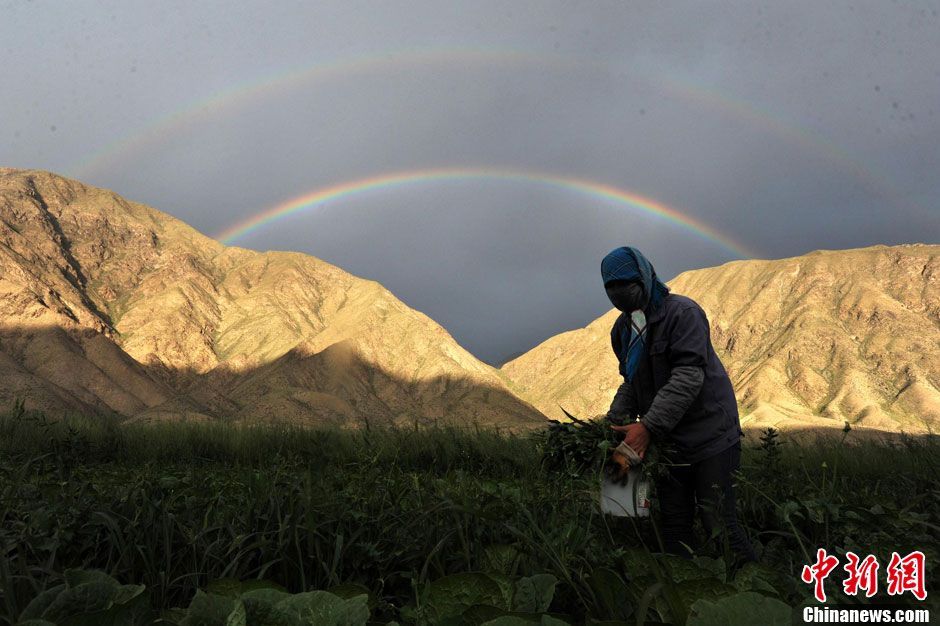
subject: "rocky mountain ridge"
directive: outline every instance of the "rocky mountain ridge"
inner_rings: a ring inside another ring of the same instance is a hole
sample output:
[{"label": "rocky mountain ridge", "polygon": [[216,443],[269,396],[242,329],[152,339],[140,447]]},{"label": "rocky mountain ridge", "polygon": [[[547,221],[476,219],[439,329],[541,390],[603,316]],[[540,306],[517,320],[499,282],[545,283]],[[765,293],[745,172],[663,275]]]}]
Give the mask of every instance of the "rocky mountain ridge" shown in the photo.
[{"label": "rocky mountain ridge", "polygon": [[0,376],[0,405],[18,398],[47,411],[113,412],[136,419],[221,419],[284,420],[301,423],[362,421],[479,423],[512,427],[540,424],[544,418],[532,407],[512,394],[500,372],[476,359],[430,318],[406,306],[378,283],[358,278],[312,256],[286,252],[261,253],[222,245],[168,215],[110,192],[42,171],[0,168]]},{"label": "rocky mountain ridge", "polygon": [[[940,245],[913,244],[818,252],[786,259],[734,261],[721,266],[684,272],[668,283],[673,292],[689,296],[702,306],[710,321],[712,342],[734,383],[744,425],[796,427],[853,425],[891,431],[936,432],[940,422]],[[575,415],[605,414],[620,380],[610,342],[610,330],[619,312],[613,309],[584,328],[556,335],[501,368],[526,398],[551,417],[561,417],[560,404]]]}]

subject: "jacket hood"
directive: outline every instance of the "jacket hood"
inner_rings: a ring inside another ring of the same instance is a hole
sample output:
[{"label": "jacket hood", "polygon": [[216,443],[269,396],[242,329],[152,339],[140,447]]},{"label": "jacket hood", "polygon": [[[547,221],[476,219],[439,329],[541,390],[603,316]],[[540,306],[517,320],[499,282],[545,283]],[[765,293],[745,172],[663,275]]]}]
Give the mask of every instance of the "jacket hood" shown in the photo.
[{"label": "jacket hood", "polygon": [[648,300],[644,309],[651,310],[658,310],[669,291],[668,287],[658,279],[654,268],[647,258],[636,248],[624,246],[614,249],[603,258],[601,265],[602,280],[605,286],[613,280],[638,280],[643,284]]}]

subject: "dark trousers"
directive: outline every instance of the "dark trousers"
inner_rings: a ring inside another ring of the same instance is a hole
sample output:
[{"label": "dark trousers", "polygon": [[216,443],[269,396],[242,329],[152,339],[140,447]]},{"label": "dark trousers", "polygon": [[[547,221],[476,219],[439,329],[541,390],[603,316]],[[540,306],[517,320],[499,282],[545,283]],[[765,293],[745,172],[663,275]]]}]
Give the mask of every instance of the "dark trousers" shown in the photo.
[{"label": "dark trousers", "polygon": [[707,537],[711,538],[715,530],[719,530],[718,542],[726,538],[738,564],[756,559],[752,546],[737,519],[735,497],[732,482],[732,473],[738,469],[740,464],[741,444],[739,442],[730,448],[716,455],[689,465],[670,466],[666,476],[657,480],[657,496],[660,514],[660,527],[664,550],[669,553],[688,556],[695,547],[692,530],[695,511],[699,510]]}]

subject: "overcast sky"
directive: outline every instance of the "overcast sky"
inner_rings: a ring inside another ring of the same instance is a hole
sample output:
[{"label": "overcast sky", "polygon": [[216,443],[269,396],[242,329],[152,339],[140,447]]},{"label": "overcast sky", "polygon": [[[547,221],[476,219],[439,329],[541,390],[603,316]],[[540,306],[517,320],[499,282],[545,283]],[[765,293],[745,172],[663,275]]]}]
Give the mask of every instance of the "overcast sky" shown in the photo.
[{"label": "overcast sky", "polygon": [[[340,197],[259,228],[234,242],[247,248],[301,250],[380,282],[408,304],[437,320],[478,357],[496,364],[563,330],[583,326],[610,308],[600,282],[599,261],[613,247],[633,244],[645,252],[663,278],[748,255],[776,259],[816,250],[940,240],[940,3],[923,1],[651,2],[616,1],[312,2],[73,2],[0,0],[0,165],[47,169],[104,187],[163,210],[212,235],[287,200],[334,186],[402,171],[461,167],[526,173],[529,179],[457,178],[382,187]],[[552,178],[580,179],[654,200],[706,227],[713,238],[631,204],[544,182]]]}]

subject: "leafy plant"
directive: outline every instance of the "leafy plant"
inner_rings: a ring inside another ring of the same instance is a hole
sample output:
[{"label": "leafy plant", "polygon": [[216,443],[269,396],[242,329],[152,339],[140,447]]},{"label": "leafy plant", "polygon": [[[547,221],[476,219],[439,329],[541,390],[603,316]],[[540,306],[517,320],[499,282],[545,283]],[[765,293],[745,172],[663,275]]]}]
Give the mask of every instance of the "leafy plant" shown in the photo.
[{"label": "leafy plant", "polygon": [[43,624],[54,624],[60,626],[131,626],[150,623],[148,599],[143,585],[122,585],[102,571],[70,569],[64,572],[64,582],[40,593],[27,605],[20,616],[20,624],[24,626],[39,626]]},{"label": "leafy plant", "polygon": [[509,616],[515,613],[517,618],[532,618],[548,610],[552,600],[557,580],[554,576],[542,574],[514,579],[501,575],[476,572],[447,576],[429,583],[420,595],[417,606],[405,611],[405,615],[413,618],[417,623],[432,625],[449,623],[458,624],[480,623],[481,619]]},{"label": "leafy plant", "polygon": [[778,600],[753,592],[742,592],[712,601],[701,599],[693,603],[686,626],[726,626],[730,624],[749,624],[758,619],[763,626],[787,626],[792,623],[792,610],[790,606]]},{"label": "leafy plant", "polygon": [[[293,619],[297,595],[327,611],[351,612],[356,620],[409,625],[441,618],[458,624],[571,622],[615,624],[657,620],[679,624],[712,610],[698,601],[717,604],[746,591],[798,607],[812,592],[798,577],[813,546],[824,546],[844,560],[846,550],[874,554],[885,564],[892,551],[922,550],[930,563],[940,557],[940,493],[935,478],[940,469],[940,444],[935,437],[887,441],[825,439],[804,445],[779,434],[774,472],[766,472],[765,451],[745,446],[737,490],[739,516],[762,560],[739,569],[716,547],[703,543],[690,561],[661,554],[651,521],[605,517],[598,512],[597,472],[616,434],[602,423],[568,424],[555,430],[555,444],[546,444],[552,430],[531,437],[458,429],[373,429],[362,431],[237,428],[224,424],[127,425],[107,418],[72,416],[52,421],[22,407],[13,416],[0,416],[0,626],[37,618],[53,624],[87,615],[42,615],[59,592],[82,585],[69,568],[93,569],[147,588],[129,602],[159,613],[163,624],[187,620],[199,588],[203,617],[227,621]],[[104,619],[123,605],[112,580],[77,608]]]},{"label": "leafy plant", "polygon": [[778,430],[772,427],[769,427],[761,432],[759,449],[764,453],[764,465],[766,469],[772,470],[776,468],[780,460],[781,448],[780,434]]},{"label": "leafy plant", "polygon": [[618,440],[616,434],[604,420],[580,420],[569,415],[572,421],[564,422],[549,420],[550,424],[541,434],[542,461],[546,469],[557,471],[568,471],[577,476],[596,473],[606,459],[608,448]]}]

